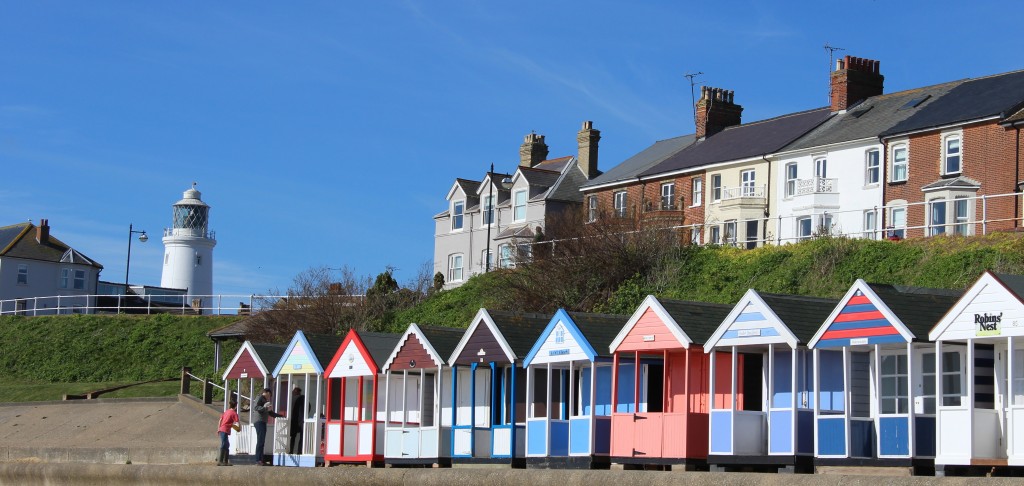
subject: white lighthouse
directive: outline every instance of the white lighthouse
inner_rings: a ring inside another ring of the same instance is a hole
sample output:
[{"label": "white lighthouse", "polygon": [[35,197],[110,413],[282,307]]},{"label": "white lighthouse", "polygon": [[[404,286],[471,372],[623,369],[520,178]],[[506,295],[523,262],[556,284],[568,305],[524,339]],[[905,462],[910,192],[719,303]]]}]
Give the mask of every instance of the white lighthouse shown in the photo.
[{"label": "white lighthouse", "polygon": [[[161,287],[187,289],[188,304],[199,309],[210,307],[212,303],[213,284],[212,267],[213,262],[212,253],[216,242],[214,232],[208,229],[210,207],[201,200],[201,194],[193,183],[191,188],[185,191],[182,199],[173,205],[173,220],[171,228],[165,228],[163,239],[165,249],[161,282]],[[208,309],[202,313],[209,313]]]}]

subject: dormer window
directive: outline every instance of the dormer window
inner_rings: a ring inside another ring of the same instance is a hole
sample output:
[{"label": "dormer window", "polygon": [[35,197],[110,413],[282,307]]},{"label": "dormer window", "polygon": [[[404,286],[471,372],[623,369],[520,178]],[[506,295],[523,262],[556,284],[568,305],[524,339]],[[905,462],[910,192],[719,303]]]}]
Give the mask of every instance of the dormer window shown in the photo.
[{"label": "dormer window", "polygon": [[958,134],[944,137],[943,142],[943,174],[959,174],[962,170],[961,136]]},{"label": "dormer window", "polygon": [[453,204],[451,222],[451,227],[452,231],[463,230],[464,222],[465,201],[455,201]]},{"label": "dormer window", "polygon": [[514,209],[513,213],[515,221],[523,221],[526,219],[527,201],[527,195],[528,193],[526,189],[515,191],[514,196]]}]

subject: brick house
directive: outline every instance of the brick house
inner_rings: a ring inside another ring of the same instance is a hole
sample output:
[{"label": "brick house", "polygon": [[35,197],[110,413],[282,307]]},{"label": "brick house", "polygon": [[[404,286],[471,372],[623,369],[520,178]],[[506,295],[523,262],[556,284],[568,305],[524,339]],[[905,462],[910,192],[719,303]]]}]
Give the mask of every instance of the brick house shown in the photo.
[{"label": "brick house", "polygon": [[1020,229],[1022,167],[1021,152],[1024,147],[1020,135],[1021,122],[1024,118],[1024,70],[963,81],[916,113],[879,135],[885,146],[885,224],[889,234],[898,237],[914,237],[947,234],[971,235]]}]

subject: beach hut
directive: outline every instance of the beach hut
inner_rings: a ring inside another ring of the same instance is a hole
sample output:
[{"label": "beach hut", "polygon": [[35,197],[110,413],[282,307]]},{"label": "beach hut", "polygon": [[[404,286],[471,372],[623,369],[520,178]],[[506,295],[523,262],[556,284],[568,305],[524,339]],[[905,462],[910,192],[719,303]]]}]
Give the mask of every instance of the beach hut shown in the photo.
[{"label": "beach hut", "polygon": [[[277,365],[286,347],[282,345],[253,343],[247,340],[242,345],[224,371],[223,376],[226,390],[238,397],[239,413],[243,423],[243,430],[229,436],[231,443],[231,453],[237,455],[256,455],[256,434],[253,422],[255,413],[252,408],[263,389],[271,386],[273,366]],[[256,460],[263,460],[262,455],[269,455],[273,454],[274,420],[271,416],[268,421],[264,451],[259,451],[260,456]],[[235,387],[231,386],[231,380],[235,380]],[[225,410],[229,400],[225,400]]]},{"label": "beach hut", "polygon": [[452,417],[451,453],[452,463],[502,463],[520,467],[524,465],[526,386],[522,371],[517,369],[537,338],[547,325],[549,317],[533,314],[523,314],[480,309],[463,335],[448,361],[452,378],[452,406],[449,411]]},{"label": "beach hut", "polygon": [[568,312],[560,308],[554,315],[523,361],[527,383],[526,442],[527,467],[552,467],[607,468],[610,440],[612,359],[607,347],[630,316]]},{"label": "beach hut", "polygon": [[445,372],[447,367],[445,359],[450,356],[461,339],[465,330],[445,327],[420,326],[411,323],[383,366],[387,396],[385,400],[385,414],[387,418],[384,449],[385,463],[397,465],[416,464],[450,466],[451,414],[441,412],[451,407],[451,374]]},{"label": "beach hut", "polygon": [[943,475],[949,470],[980,468],[987,472],[994,467],[1024,467],[1024,337],[1024,276],[984,272],[946,315],[939,320],[929,336],[935,343],[931,354],[932,362],[924,366],[926,372],[941,376],[941,380],[930,379],[927,383],[933,394],[924,405],[928,410],[937,410],[937,429],[935,466],[937,475]]},{"label": "beach hut", "polygon": [[384,381],[382,373],[383,365],[398,341],[400,335],[362,331],[350,329],[332,357],[324,372],[326,379],[326,422],[324,459],[327,465],[334,463],[365,463],[369,466],[382,465],[384,448]]},{"label": "beach hut", "polygon": [[812,359],[806,345],[837,304],[837,300],[799,296],[762,293],[752,289],[746,292],[704,346],[706,354],[719,353],[728,356],[726,369],[731,373],[730,383],[743,383],[743,388],[729,387],[739,392],[727,397],[726,403],[715,403],[710,412],[708,462],[712,470],[724,470],[736,467],[749,467],[790,472],[813,472],[813,411],[810,400],[811,391]]},{"label": "beach hut", "polygon": [[[717,373],[701,347],[730,312],[732,306],[704,303],[668,300],[647,296],[609,346],[614,361],[610,461],[627,465],[682,466],[686,469],[705,467],[708,445],[709,380],[716,376],[716,393],[728,393],[730,384],[728,356],[722,354]],[[742,382],[737,387],[742,391]]]},{"label": "beach hut", "polygon": [[[323,378],[326,367],[343,340],[340,336],[307,334],[300,330],[296,332],[273,371],[275,382],[275,410],[287,417],[276,420],[274,440],[274,465],[312,467],[323,463],[322,443],[325,399]],[[297,413],[301,417],[300,430],[292,430],[292,423]],[[296,396],[292,391],[299,388],[300,403],[296,403]]]},{"label": "beach hut", "polygon": [[929,330],[956,301],[963,291],[919,288],[895,285],[870,284],[858,278],[807,345],[813,351],[814,371],[815,465],[858,465],[912,467],[919,473],[933,468],[935,427],[934,404],[926,405],[933,394],[924,388],[924,383],[934,380],[934,369],[925,368],[924,362],[934,363],[934,347],[927,342]]}]

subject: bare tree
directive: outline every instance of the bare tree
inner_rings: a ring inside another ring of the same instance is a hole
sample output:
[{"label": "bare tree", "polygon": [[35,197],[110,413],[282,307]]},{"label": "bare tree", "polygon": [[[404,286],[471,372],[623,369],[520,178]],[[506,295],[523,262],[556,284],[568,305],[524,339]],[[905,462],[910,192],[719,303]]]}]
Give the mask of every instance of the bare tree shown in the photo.
[{"label": "bare tree", "polygon": [[353,327],[361,327],[366,317],[365,295],[370,286],[370,277],[357,275],[348,265],[338,268],[320,266],[312,267],[297,274],[287,291],[271,290],[270,294],[287,296],[273,302],[261,302],[263,308],[268,309],[253,315],[249,333],[250,339],[272,342],[288,340],[299,328],[305,332],[329,334],[340,334]]},{"label": "bare tree", "polygon": [[517,248],[529,247],[530,251],[514,251],[516,271],[502,272],[502,283],[511,292],[509,304],[519,310],[551,312],[560,307],[570,310],[589,311],[597,304],[606,300],[619,285],[637,274],[648,274],[669,254],[686,243],[687,230],[678,227],[679,223],[602,215],[594,221],[586,222],[584,210],[571,209],[549,219],[546,230],[535,241],[519,242]]}]

